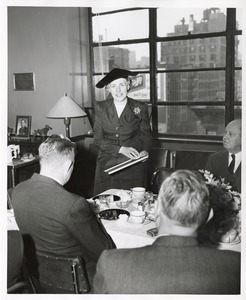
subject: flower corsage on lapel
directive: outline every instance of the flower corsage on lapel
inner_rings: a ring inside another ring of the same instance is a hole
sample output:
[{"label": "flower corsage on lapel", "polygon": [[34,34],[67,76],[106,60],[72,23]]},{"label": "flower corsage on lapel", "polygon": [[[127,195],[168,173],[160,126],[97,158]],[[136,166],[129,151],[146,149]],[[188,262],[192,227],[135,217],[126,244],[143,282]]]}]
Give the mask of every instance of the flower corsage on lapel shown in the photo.
[{"label": "flower corsage on lapel", "polygon": [[142,110],[138,107],[134,107],[133,110],[133,111],[135,115],[139,115],[141,111]]}]

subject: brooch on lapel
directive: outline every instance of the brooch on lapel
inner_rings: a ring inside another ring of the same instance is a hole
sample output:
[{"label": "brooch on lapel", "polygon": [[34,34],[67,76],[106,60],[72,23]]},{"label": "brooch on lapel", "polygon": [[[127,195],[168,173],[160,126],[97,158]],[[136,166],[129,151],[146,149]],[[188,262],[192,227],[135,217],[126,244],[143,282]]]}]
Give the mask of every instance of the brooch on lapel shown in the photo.
[{"label": "brooch on lapel", "polygon": [[141,110],[139,107],[134,107],[133,111],[136,115],[139,114],[140,114]]}]

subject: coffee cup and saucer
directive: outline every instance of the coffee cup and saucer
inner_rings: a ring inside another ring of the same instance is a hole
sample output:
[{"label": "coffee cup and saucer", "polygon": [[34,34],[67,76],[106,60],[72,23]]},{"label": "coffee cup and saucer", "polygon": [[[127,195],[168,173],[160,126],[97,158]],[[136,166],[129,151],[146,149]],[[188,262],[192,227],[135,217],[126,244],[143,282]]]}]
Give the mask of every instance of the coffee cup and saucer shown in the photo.
[{"label": "coffee cup and saucer", "polygon": [[142,211],[136,210],[135,211],[131,211],[130,214],[129,218],[128,218],[127,222],[134,225],[146,225],[150,223],[151,221],[151,220],[146,218],[146,213]]},{"label": "coffee cup and saucer", "polygon": [[146,189],[142,187],[134,187],[132,188],[131,189],[131,194],[130,192],[131,198],[133,203],[137,203],[142,202],[142,204],[145,200],[145,197]]}]

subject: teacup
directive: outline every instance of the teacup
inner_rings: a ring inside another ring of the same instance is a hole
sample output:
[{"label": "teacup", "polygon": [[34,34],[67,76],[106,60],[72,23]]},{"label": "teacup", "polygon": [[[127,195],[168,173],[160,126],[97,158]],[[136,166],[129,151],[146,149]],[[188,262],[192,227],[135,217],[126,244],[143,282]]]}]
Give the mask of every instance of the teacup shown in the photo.
[{"label": "teacup", "polygon": [[131,189],[132,199],[135,202],[140,202],[144,201],[144,200],[146,189],[142,187],[135,187]]},{"label": "teacup", "polygon": [[130,220],[133,222],[131,223],[142,224],[145,220],[146,216],[145,212],[136,210],[137,211],[132,211],[130,214]]}]

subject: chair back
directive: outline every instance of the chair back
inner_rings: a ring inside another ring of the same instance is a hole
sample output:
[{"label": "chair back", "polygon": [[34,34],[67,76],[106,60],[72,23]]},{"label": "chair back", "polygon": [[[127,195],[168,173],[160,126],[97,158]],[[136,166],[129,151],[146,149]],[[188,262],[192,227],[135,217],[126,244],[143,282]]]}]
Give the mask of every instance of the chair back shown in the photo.
[{"label": "chair back", "polygon": [[171,175],[177,169],[171,168],[165,168],[161,167],[163,168],[159,168],[153,173],[151,181],[151,191],[156,194],[158,194],[160,189],[161,185],[165,179]]},{"label": "chair back", "polygon": [[19,292],[24,288],[26,287],[26,283],[24,281],[23,276],[22,263],[23,265],[24,249],[23,242],[21,234],[19,230],[8,230],[7,233],[7,240],[8,244],[7,251],[8,249],[7,256],[7,292],[10,293],[14,293]]},{"label": "chair back", "polygon": [[[33,286],[28,273],[25,259],[24,254],[24,245],[22,236],[19,229],[8,229],[7,234],[7,293],[10,294],[27,294],[25,293],[32,294],[36,292]],[[15,222],[14,216],[10,219],[11,227],[14,227],[13,222]],[[8,226],[9,228],[9,221]]]},{"label": "chair back", "polygon": [[79,257],[65,257],[48,255],[36,252],[36,258],[38,266],[38,278],[33,278],[33,282],[37,283],[38,280],[39,287],[37,287],[37,294],[40,290],[45,293],[73,293],[78,294],[83,293],[87,293],[90,291],[90,287],[83,259]]},{"label": "chair back", "polygon": [[148,164],[148,188],[151,188],[151,183],[153,172],[157,170],[158,168],[165,167],[165,168],[169,166],[169,151],[168,149],[160,148],[152,148],[150,151],[149,155]]},{"label": "chair back", "polygon": [[209,156],[214,153],[213,151],[209,151],[191,150],[176,150],[171,152],[170,166],[171,168],[180,169],[185,169],[198,171],[200,169],[204,169]]}]

